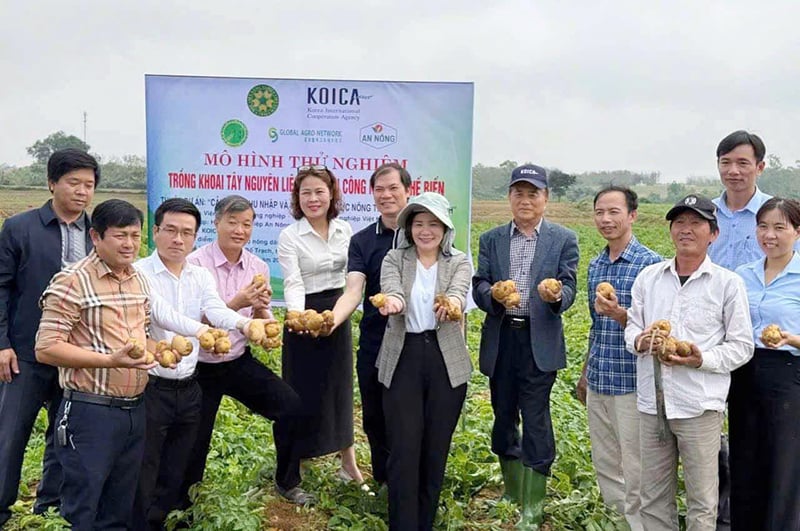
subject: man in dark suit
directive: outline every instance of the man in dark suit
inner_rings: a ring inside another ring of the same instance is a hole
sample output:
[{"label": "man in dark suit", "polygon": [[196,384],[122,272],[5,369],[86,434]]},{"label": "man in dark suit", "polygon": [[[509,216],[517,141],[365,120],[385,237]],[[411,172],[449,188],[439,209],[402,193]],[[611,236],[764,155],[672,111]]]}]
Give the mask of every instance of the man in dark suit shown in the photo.
[{"label": "man in dark suit", "polygon": [[93,247],[89,233],[90,222],[85,210],[90,204],[100,177],[98,162],[90,155],[74,148],[54,152],[48,161],[47,170],[48,186],[54,197],[41,207],[18,214],[6,220],[0,233],[0,528],[11,517],[10,507],[16,500],[25,448],[38,412],[45,405],[49,411],[42,479],[38,487],[34,513],[46,512],[49,506],[58,507],[61,481],[61,468],[54,454],[52,435],[55,418],[61,399],[57,368],[37,363],[34,352],[34,343],[41,315],[38,302],[51,277],[65,266],[84,258]]},{"label": "man in dark suit", "polygon": [[[521,529],[537,529],[542,521],[547,476],[555,457],[555,444],[550,414],[549,396],[558,370],[566,366],[566,355],[561,316],[573,303],[576,289],[576,270],[579,257],[576,234],[560,225],[546,221],[543,216],[548,200],[547,174],[543,168],[528,164],[516,168],[512,171],[508,196],[513,218],[511,222],[484,233],[480,238],[478,269],[473,279],[473,296],[478,307],[486,312],[480,347],[480,371],[490,378],[491,397],[495,418],[492,434],[492,451],[499,456],[508,498],[522,505]],[[518,299],[506,297],[497,282],[513,279]],[[522,417],[522,437],[519,432],[520,413]]]}]

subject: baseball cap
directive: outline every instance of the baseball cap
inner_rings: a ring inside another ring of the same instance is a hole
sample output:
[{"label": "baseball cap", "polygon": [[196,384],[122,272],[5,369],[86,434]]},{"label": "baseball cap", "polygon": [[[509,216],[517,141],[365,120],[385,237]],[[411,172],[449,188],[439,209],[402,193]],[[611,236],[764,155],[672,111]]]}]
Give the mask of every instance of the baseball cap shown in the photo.
[{"label": "baseball cap", "polygon": [[705,219],[711,221],[716,220],[716,205],[710,200],[702,195],[690,194],[677,202],[666,214],[666,219],[671,221],[685,210],[692,210]]},{"label": "baseball cap", "polygon": [[527,182],[538,188],[543,189],[547,189],[547,173],[545,169],[539,166],[531,164],[527,164],[517,167],[512,171],[509,186],[512,186],[519,182]]}]

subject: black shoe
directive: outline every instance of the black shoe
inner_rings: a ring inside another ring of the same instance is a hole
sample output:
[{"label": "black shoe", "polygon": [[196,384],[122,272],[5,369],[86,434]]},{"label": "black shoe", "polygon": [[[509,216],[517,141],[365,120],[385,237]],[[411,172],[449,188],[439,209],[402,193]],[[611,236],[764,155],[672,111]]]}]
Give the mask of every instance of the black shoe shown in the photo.
[{"label": "black shoe", "polygon": [[301,487],[297,486],[290,489],[284,489],[276,483],[276,490],[283,498],[292,503],[305,506],[312,506],[316,503],[316,499],[314,495],[306,492]]}]

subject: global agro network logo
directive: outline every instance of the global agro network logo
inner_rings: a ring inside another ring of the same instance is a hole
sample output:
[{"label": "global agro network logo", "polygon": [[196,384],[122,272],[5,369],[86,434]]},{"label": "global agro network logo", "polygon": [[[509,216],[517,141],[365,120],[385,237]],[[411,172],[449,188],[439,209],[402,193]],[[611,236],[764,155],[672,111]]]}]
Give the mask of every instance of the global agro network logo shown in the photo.
[{"label": "global agro network logo", "polygon": [[365,127],[361,128],[359,135],[360,142],[373,148],[380,149],[396,143],[397,141],[397,130],[393,127],[385,123],[380,122],[376,122]]},{"label": "global agro network logo", "polygon": [[221,138],[229,147],[238,147],[242,145],[246,142],[248,135],[248,131],[246,125],[241,121],[237,119],[231,119],[224,123],[221,129]]},{"label": "global agro network logo", "polygon": [[252,113],[258,116],[263,117],[271,115],[277,110],[279,103],[279,97],[277,91],[271,86],[264,84],[260,84],[251,88],[247,96],[247,101],[248,107]]}]

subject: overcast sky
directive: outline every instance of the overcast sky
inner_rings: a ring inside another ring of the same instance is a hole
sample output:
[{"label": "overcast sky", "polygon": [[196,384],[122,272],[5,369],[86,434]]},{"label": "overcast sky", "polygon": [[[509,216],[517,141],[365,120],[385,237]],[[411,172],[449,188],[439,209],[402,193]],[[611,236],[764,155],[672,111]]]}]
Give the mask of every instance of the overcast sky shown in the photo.
[{"label": "overcast sky", "polygon": [[59,129],[81,137],[83,110],[88,113],[88,143],[101,155],[145,154],[144,73],[296,78],[473,81],[475,85],[474,162],[495,165],[507,159],[533,162],[571,172],[619,169],[661,172],[666,180],[694,175],[716,176],[714,150],[721,137],[741,127],[763,135],[769,153],[779,154],[786,165],[800,158],[800,3],[796,1],[532,1],[357,1],[315,0],[246,2],[233,0],[42,1],[0,0],[0,163],[28,164],[25,147]]}]

